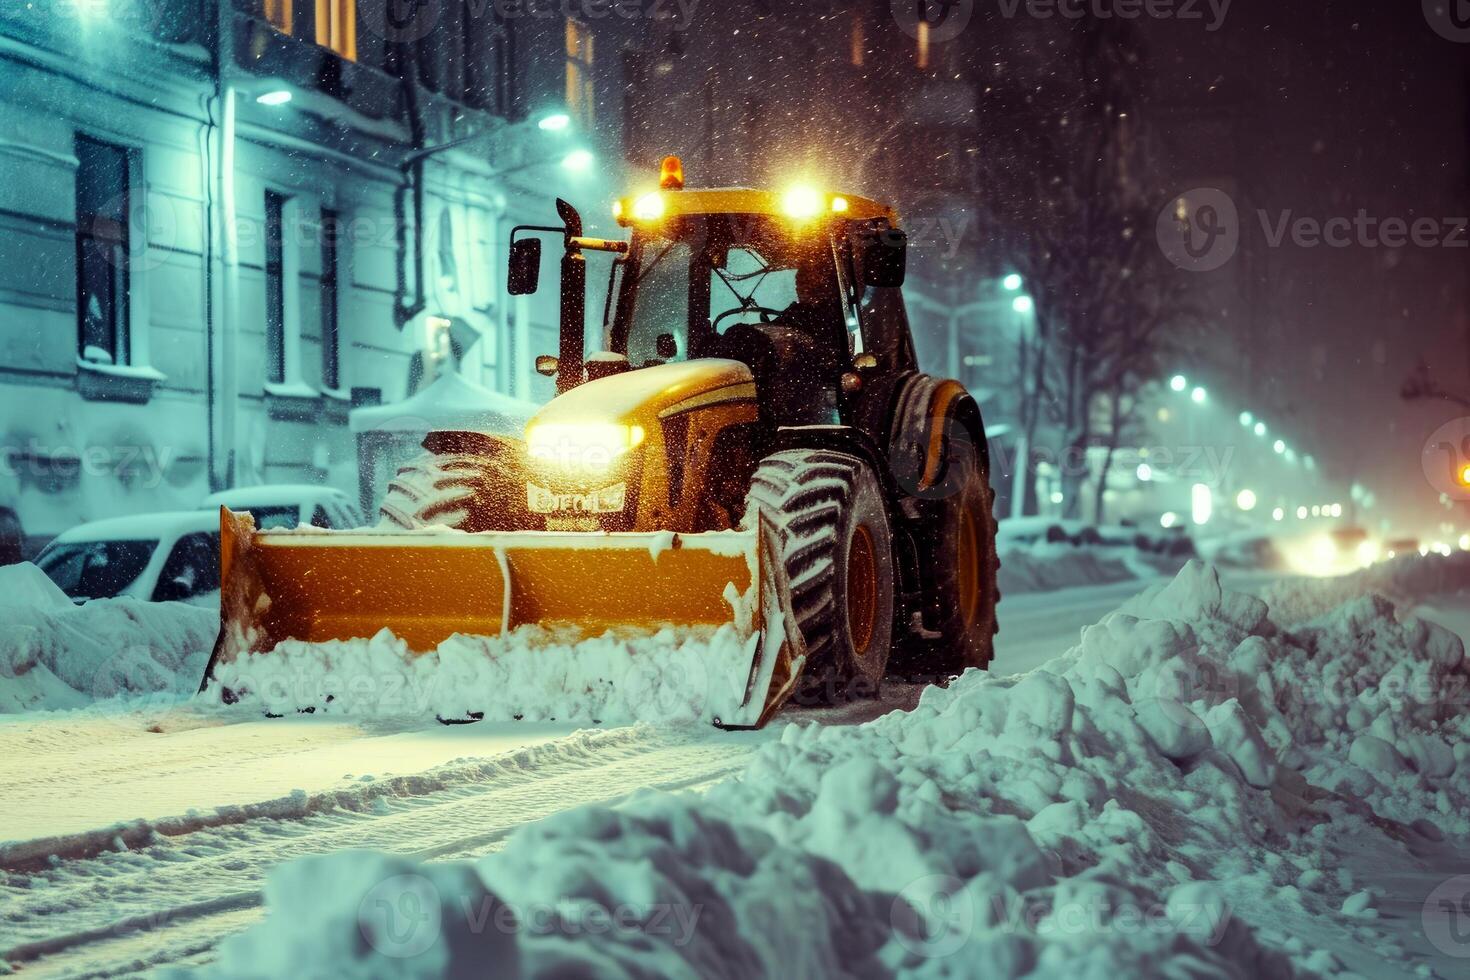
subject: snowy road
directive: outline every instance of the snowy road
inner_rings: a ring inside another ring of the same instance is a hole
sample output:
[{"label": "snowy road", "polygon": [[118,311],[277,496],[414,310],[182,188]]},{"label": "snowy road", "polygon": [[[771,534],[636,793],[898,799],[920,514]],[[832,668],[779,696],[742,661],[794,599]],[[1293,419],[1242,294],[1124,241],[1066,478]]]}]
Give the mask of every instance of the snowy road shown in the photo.
[{"label": "snowy road", "polygon": [[[697,789],[743,768],[755,747],[779,735],[780,723],[762,732],[670,731],[643,726],[573,733],[569,726],[519,724],[393,729],[350,721],[306,717],[232,724],[181,706],[124,714],[67,714],[0,726],[0,832],[0,933],[0,957],[36,977],[108,975],[208,957],[216,942],[260,917],[264,876],[280,860],[350,848],[370,848],[432,860],[474,856],[497,850],[516,827],[562,809],[589,803],[615,803],[642,788]],[[995,671],[1008,674],[1030,669],[1075,643],[1078,632],[1144,586],[1136,581],[1005,600]],[[788,712],[787,718],[852,724],[916,701],[918,689],[890,686],[881,705],[861,704],[838,710]]]}]

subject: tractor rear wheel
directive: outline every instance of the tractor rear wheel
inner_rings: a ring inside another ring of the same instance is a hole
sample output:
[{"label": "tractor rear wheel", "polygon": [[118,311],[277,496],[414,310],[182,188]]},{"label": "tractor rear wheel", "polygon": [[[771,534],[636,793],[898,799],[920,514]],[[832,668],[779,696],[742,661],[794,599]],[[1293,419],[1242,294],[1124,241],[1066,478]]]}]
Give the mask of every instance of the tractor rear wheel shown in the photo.
[{"label": "tractor rear wheel", "polygon": [[998,630],[996,608],[1000,597],[997,585],[999,561],[996,549],[996,523],[993,516],[994,493],[985,470],[977,458],[973,447],[963,440],[954,440],[947,466],[955,468],[952,483],[953,493],[941,502],[933,558],[934,578],[931,604],[940,636],[920,642],[922,651],[915,661],[918,672],[930,680],[942,680],[970,668],[987,669],[993,657],[994,637]]},{"label": "tractor rear wheel", "polygon": [[525,525],[519,515],[525,510],[520,483],[514,471],[499,456],[460,452],[443,453],[427,452],[400,469],[389,485],[380,509],[380,526],[408,529],[442,525],[466,531],[512,530]]},{"label": "tractor rear wheel", "polygon": [[762,512],[778,531],[778,549],[793,610],[807,649],[807,663],[794,698],[799,703],[827,703],[877,694],[887,664],[894,622],[895,580],[889,520],[881,487],[868,466],[856,456],[825,450],[789,450],[766,457],[754,472],[747,502],[747,525],[752,521],[752,507]]}]

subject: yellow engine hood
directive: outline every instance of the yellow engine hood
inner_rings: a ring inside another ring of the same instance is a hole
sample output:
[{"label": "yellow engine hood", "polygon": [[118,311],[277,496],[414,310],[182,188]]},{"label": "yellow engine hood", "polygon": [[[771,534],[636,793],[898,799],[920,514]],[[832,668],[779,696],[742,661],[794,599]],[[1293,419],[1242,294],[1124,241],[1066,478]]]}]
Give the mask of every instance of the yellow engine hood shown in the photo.
[{"label": "yellow engine hood", "polygon": [[754,380],[748,366],[734,360],[707,358],[637,369],[582,384],[553,399],[531,419],[528,428],[547,423],[615,422],[650,426],[663,417],[726,400],[754,398]]}]

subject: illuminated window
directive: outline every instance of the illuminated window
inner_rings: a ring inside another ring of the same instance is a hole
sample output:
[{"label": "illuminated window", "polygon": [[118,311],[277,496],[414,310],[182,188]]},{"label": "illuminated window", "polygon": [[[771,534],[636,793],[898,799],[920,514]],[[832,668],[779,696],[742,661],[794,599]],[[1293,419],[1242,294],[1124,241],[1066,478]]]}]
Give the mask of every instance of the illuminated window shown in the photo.
[{"label": "illuminated window", "polygon": [[929,24],[927,20],[922,18],[918,21],[917,46],[917,67],[920,71],[929,69],[930,55],[930,39]]},{"label": "illuminated window", "polygon": [[[316,43],[332,50],[348,60],[356,61],[356,25],[355,12],[356,0],[316,0]],[[274,0],[289,4],[292,0]]]},{"label": "illuminated window", "polygon": [[262,0],[262,11],[265,19],[283,33],[291,34],[293,24],[293,0]]},{"label": "illuminated window", "polygon": [[343,58],[356,61],[356,0],[312,0],[315,5],[314,17],[299,21],[295,16],[295,0],[260,0],[260,10],[265,19],[280,32],[312,41],[335,52]]},{"label": "illuminated window", "polygon": [[569,113],[588,131],[592,128],[594,117],[594,93],[592,71],[594,56],[593,38],[585,25],[569,18],[566,22],[566,101]]}]

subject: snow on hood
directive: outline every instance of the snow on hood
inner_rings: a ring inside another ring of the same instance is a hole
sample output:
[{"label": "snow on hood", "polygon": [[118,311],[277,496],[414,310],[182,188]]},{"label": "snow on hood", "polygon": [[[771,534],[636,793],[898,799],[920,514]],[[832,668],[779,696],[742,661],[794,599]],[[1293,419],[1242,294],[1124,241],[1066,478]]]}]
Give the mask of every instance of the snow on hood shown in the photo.
[{"label": "snow on hood", "polygon": [[[1460,639],[1417,619],[1400,623],[1386,600],[1367,596],[1289,632],[1270,622],[1265,602],[1222,589],[1214,570],[1194,564],[1084,631],[1078,644],[1038,670],[1011,678],[970,671],[946,689],[927,689],[916,708],[855,727],[789,726],[741,774],[698,795],[641,794],[615,808],[585,806],[530,825],[478,863],[424,864],[402,857],[347,852],[287,864],[271,879],[266,920],[224,944],[208,975],[469,976],[668,976],[1280,977],[1339,969],[1333,955],[1310,946],[1290,925],[1295,913],[1352,934],[1374,903],[1338,859],[1335,843],[1357,834],[1399,849],[1404,835],[1470,832],[1470,715],[1462,698],[1468,669]],[[405,909],[427,928],[406,928]]]}]

